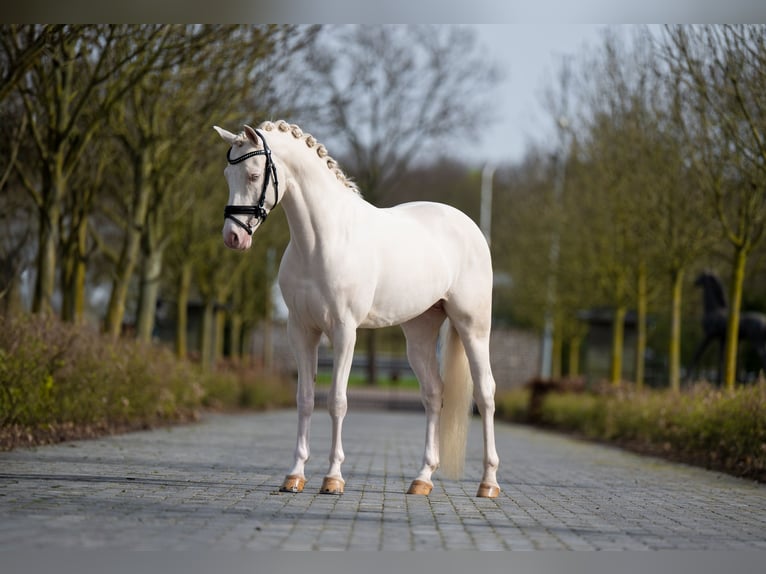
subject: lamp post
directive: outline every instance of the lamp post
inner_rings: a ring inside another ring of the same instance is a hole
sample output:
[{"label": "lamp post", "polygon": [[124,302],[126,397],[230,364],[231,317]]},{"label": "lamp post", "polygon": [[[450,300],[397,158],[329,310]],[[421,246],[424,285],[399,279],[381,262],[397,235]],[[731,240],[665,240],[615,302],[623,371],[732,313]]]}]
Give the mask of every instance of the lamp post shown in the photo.
[{"label": "lamp post", "polygon": [[[549,255],[549,268],[547,282],[546,305],[541,362],[541,378],[548,379],[553,376],[553,348],[554,326],[553,315],[556,302],[556,278],[559,259],[560,243],[560,237],[558,227],[554,225]],[[555,170],[554,195],[554,204],[559,204],[562,195],[565,181],[565,175],[567,151],[567,131],[570,123],[565,116],[560,116],[557,122],[560,132],[560,151],[554,156]]]},{"label": "lamp post", "polygon": [[489,162],[484,165],[482,172],[481,193],[480,216],[480,227],[486,239],[487,243],[491,246],[491,221],[492,199],[492,181],[495,167]]}]

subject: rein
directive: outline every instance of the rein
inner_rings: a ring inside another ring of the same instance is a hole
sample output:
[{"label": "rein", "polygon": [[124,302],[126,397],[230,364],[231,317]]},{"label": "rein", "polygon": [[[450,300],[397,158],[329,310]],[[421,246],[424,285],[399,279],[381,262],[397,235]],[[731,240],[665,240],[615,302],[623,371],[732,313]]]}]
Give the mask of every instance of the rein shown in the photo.
[{"label": "rein", "polygon": [[[266,160],[265,167],[265,175],[259,200],[256,205],[227,205],[224,209],[224,219],[230,219],[237,225],[246,231],[251,237],[258,224],[266,220],[268,213],[264,206],[267,189],[270,179],[273,179],[273,184],[275,195],[275,201],[274,206],[276,206],[279,200],[278,182],[276,168],[273,162],[270,149],[264,137],[259,131],[255,130],[263,145],[263,149],[250,152],[234,159],[231,158],[232,147],[227,152],[227,160],[230,165],[235,165],[255,156],[264,155]],[[256,218],[257,225],[246,223],[235,217],[235,215],[248,215]]]}]

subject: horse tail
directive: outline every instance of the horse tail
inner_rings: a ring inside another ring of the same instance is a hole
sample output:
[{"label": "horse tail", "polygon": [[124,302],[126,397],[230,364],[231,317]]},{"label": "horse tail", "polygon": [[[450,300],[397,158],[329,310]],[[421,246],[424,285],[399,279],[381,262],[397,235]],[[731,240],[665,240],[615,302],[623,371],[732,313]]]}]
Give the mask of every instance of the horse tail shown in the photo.
[{"label": "horse tail", "polygon": [[441,360],[444,385],[443,405],[441,415],[439,433],[440,467],[447,478],[458,479],[462,477],[464,465],[467,437],[472,405],[472,395],[473,387],[469,365],[463,344],[451,321],[447,320],[445,339],[442,347]]}]

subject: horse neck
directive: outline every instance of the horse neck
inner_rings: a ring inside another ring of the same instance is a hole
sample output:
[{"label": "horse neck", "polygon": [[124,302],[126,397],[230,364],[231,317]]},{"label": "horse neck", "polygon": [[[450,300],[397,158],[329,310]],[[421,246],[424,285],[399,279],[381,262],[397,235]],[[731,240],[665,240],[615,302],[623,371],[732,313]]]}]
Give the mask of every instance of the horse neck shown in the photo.
[{"label": "horse neck", "polygon": [[725,312],[727,308],[725,301],[721,301],[721,297],[715,285],[707,284],[704,288],[704,307],[705,313],[713,313],[723,311]]},{"label": "horse neck", "polygon": [[347,206],[360,201],[359,197],[338,181],[334,174],[320,163],[315,162],[314,169],[296,168],[292,166],[286,192],[282,203],[290,229],[291,241],[300,252],[308,256],[334,237],[338,228],[340,213],[347,213]]}]

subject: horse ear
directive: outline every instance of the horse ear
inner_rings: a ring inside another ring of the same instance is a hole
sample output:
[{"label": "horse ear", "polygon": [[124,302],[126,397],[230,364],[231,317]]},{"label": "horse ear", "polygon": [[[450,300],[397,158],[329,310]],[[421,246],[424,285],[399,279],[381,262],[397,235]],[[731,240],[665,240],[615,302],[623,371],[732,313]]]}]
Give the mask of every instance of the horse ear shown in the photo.
[{"label": "horse ear", "polygon": [[260,145],[260,141],[254,129],[248,125],[244,125],[244,132],[251,143],[256,146]]},{"label": "horse ear", "polygon": [[231,145],[233,145],[238,136],[224,129],[217,126],[213,126],[213,128],[225,141]]}]

